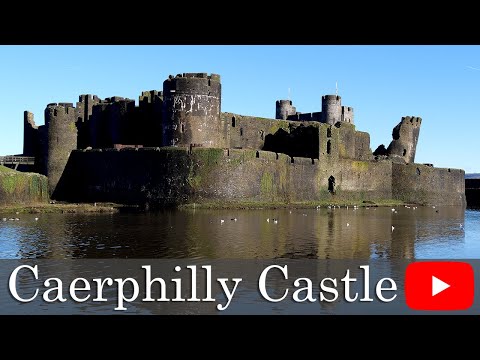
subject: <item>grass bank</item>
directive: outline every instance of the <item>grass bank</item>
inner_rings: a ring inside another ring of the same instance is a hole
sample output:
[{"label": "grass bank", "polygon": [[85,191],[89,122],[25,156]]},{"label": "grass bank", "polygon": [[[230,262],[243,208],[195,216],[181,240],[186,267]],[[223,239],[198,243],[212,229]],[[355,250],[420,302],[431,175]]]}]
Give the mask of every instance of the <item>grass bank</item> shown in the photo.
[{"label": "grass bank", "polygon": [[0,214],[24,214],[31,213],[29,214],[42,213],[77,213],[81,214],[90,213],[117,213],[125,206],[111,203],[87,203],[89,204],[82,203],[78,204],[68,203],[55,203],[53,204],[40,204],[24,206],[20,205],[9,205],[0,207]]}]

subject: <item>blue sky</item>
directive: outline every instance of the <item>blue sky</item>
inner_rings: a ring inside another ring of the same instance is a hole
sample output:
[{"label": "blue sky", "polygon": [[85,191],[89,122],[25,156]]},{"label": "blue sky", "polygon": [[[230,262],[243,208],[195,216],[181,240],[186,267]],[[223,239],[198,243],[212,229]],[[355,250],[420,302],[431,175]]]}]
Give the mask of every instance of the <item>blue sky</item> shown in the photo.
[{"label": "blue sky", "polygon": [[478,102],[480,98],[480,46],[242,46],[98,46],[0,46],[0,155],[21,153],[23,137],[23,110],[34,112],[37,125],[44,123],[43,112],[47,104],[53,102],[76,102],[80,94],[91,93],[101,97],[120,96],[136,99],[142,90],[162,89],[162,84],[169,74],[188,72],[219,73],[222,78],[222,111],[266,117],[275,117],[275,100],[287,98],[289,88],[292,101],[300,112],[321,111],[321,95],[334,94],[337,81],[343,105],[354,107],[356,129],[370,133],[372,151],[381,143],[389,145],[392,129],[403,116],[419,116],[423,119],[416,159],[417,163],[432,163],[438,167],[462,168],[469,172],[480,172],[480,158],[476,149],[480,132]]}]

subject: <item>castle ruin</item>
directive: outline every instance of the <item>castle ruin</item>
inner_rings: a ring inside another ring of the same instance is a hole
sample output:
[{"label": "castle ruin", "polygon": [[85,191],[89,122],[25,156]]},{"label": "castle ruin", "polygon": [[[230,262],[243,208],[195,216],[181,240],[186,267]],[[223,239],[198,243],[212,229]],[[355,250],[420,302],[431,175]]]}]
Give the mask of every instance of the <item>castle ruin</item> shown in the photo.
[{"label": "castle ruin", "polygon": [[143,91],[136,106],[135,100],[118,97],[101,99],[94,95],[80,95],[78,103],[57,103],[46,105],[44,126],[36,126],[31,113],[24,112],[24,156],[35,156],[35,171],[48,176],[49,195],[54,199],[69,201],[105,201],[167,205],[197,202],[235,203],[243,201],[263,203],[295,203],[336,200],[341,201],[375,201],[391,199],[420,204],[465,205],[464,170],[439,169],[429,165],[415,164],[415,155],[422,118],[405,116],[393,130],[391,144],[386,148],[383,144],[372,153],[369,133],[355,130],[353,107],[343,106],[339,95],[323,95],[321,112],[299,113],[290,99],[276,101],[275,119],[221,112],[221,84],[219,74],[185,73],[167,77],[163,84],[163,91]]}]

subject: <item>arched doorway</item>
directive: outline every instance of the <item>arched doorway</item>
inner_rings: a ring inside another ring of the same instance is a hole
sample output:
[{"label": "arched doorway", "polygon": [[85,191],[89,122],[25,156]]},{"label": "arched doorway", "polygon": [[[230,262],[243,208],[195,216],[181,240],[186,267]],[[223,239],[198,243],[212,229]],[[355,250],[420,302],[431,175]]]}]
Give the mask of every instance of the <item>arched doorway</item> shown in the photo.
[{"label": "arched doorway", "polygon": [[329,177],[328,182],[328,190],[333,196],[335,193],[335,179],[332,174],[332,176]]}]

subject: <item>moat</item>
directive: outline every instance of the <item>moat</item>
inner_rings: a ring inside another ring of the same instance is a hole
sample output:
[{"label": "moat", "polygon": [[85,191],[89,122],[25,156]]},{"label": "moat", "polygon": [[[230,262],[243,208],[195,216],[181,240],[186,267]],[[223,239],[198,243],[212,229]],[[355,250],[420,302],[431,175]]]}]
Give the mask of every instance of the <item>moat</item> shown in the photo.
[{"label": "moat", "polygon": [[17,221],[0,221],[0,259],[40,258],[53,259],[88,258],[171,258],[210,259],[262,259],[285,258],[335,259],[402,258],[416,259],[467,258],[480,258],[480,211],[454,207],[414,207],[396,206],[394,212],[391,207],[367,208],[301,209],[243,210],[174,210],[146,213],[84,214],[19,214]]}]

